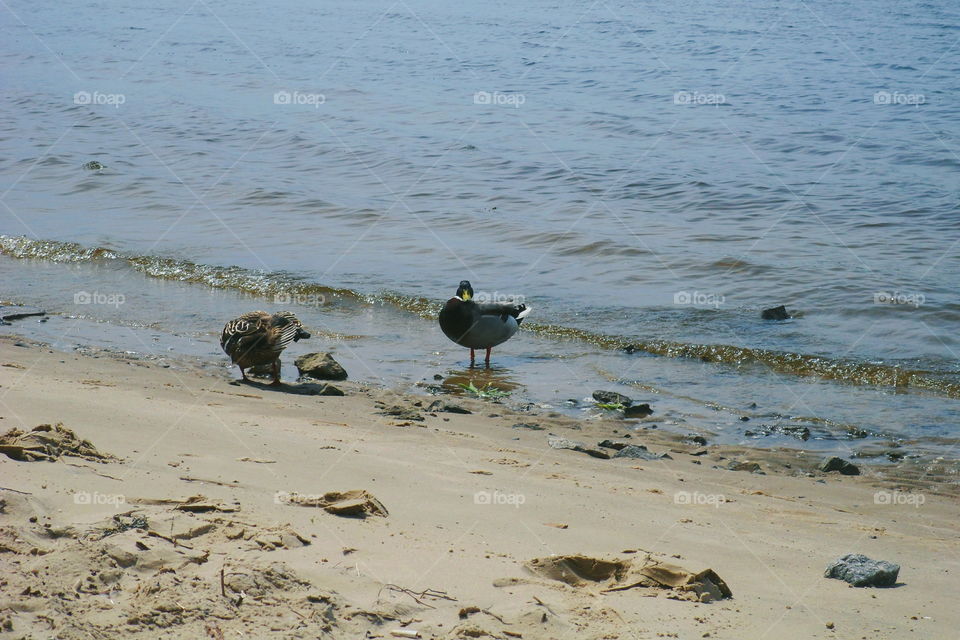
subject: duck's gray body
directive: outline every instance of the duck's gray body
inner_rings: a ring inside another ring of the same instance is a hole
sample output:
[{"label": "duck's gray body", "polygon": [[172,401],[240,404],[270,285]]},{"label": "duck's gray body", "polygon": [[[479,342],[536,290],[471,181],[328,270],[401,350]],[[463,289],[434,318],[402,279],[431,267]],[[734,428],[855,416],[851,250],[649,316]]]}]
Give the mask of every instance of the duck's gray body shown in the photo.
[{"label": "duck's gray body", "polygon": [[524,304],[510,303],[479,303],[473,300],[473,290],[468,281],[462,281],[457,291],[457,296],[449,299],[439,314],[439,324],[444,334],[457,344],[471,349],[471,364],[474,359],[473,349],[487,349],[486,361],[489,365],[490,349],[507,341],[517,332],[524,318],[530,313],[531,309]]},{"label": "duck's gray body", "polygon": [[465,301],[458,297],[449,300],[440,314],[440,326],[445,335],[453,341],[462,346],[473,349],[487,349],[504,343],[516,333],[523,319],[531,310],[524,305],[485,303],[479,304],[471,300]]}]

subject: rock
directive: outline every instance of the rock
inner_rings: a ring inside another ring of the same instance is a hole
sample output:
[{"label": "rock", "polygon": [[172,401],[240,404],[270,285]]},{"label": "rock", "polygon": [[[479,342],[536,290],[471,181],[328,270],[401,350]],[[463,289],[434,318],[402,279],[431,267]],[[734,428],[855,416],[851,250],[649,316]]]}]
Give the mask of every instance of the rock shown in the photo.
[{"label": "rock", "polygon": [[566,438],[550,435],[547,442],[550,447],[557,449],[568,449],[588,454],[593,457],[604,459],[609,459],[610,455],[606,452],[590,448],[583,443],[575,441]]},{"label": "rock", "polygon": [[700,435],[691,434],[686,441],[691,443],[696,444],[703,446],[707,446],[707,442],[706,438]]},{"label": "rock", "polygon": [[418,409],[410,407],[406,407],[401,405],[392,405],[384,408],[379,414],[394,417],[401,420],[416,421],[424,421],[425,419]]},{"label": "rock", "polygon": [[847,554],[829,565],[825,572],[824,577],[843,580],[856,587],[864,587],[868,586],[883,587],[895,585],[900,569],[899,565],[885,561],[874,561],[862,554]]},{"label": "rock", "polygon": [[526,429],[539,431],[545,429],[545,428],[535,423],[517,423],[512,425],[512,429]]},{"label": "rock", "polygon": [[619,451],[628,446],[630,446],[629,443],[621,442],[607,439],[598,443],[598,447],[614,449]]},{"label": "rock", "polygon": [[759,471],[761,467],[758,463],[746,461],[731,461],[727,466],[728,470],[754,472]]},{"label": "rock", "polygon": [[627,445],[619,450],[613,457],[616,458],[627,458],[648,460],[673,459],[669,454],[656,454],[650,451],[643,445]]},{"label": "rock", "polygon": [[791,318],[784,305],[763,310],[761,314],[762,319],[767,320],[786,320]]},{"label": "rock", "polygon": [[295,361],[295,365],[300,373],[300,375],[322,380],[346,380],[348,376],[344,368],[328,353],[311,353],[298,357]]},{"label": "rock", "polygon": [[109,545],[105,550],[106,555],[115,561],[119,567],[124,568],[130,567],[136,564],[138,559],[135,554],[116,545]]},{"label": "rock", "polygon": [[82,166],[83,169],[91,171],[99,171],[105,168],[103,164],[95,160],[85,162]]},{"label": "rock", "polygon": [[625,407],[632,405],[632,399],[622,394],[616,392],[610,391],[597,390],[592,393],[592,396],[596,402],[606,404],[617,404],[622,405]]},{"label": "rock", "polygon": [[332,385],[328,384],[324,384],[318,395],[325,396],[345,396],[345,392],[342,390]]},{"label": "rock", "polygon": [[819,469],[824,472],[831,472],[838,471],[844,475],[859,475],[860,473],[859,467],[848,461],[835,456],[829,458],[822,463]]},{"label": "rock", "polygon": [[625,418],[643,418],[652,414],[653,412],[648,403],[642,403],[641,404],[629,406],[625,406],[623,413]]},{"label": "rock", "polygon": [[44,316],[46,312],[40,309],[28,307],[8,306],[0,306],[0,320],[9,323],[9,321],[35,316]]},{"label": "rock", "polygon": [[754,430],[750,430],[744,431],[744,435],[750,437],[764,437],[777,434],[793,437],[802,441],[808,440],[811,435],[810,429],[806,426],[792,425],[783,425],[779,424],[773,425],[762,424]]},{"label": "rock", "polygon": [[472,414],[471,410],[465,408],[460,405],[440,400],[436,400],[431,403],[427,409],[427,411],[434,412],[443,412],[459,414]]}]

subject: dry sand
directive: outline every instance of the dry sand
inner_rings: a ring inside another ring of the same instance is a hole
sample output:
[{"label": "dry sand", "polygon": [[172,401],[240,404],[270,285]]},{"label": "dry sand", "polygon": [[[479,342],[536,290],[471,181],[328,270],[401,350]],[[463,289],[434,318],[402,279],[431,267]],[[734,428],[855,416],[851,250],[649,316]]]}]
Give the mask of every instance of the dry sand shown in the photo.
[{"label": "dry sand", "polygon": [[[709,447],[706,456],[656,431],[632,436],[655,452],[672,450],[670,460],[601,459],[545,445],[549,433],[590,443],[625,432],[617,420],[579,424],[567,418],[515,413],[488,401],[455,399],[473,414],[422,411],[431,401],[341,382],[347,397],[317,397],[230,383],[224,376],[167,369],[147,363],[65,354],[3,338],[0,347],[0,432],[60,423],[116,461],[64,456],[55,461],[23,462],[0,456],[0,634],[15,638],[390,638],[392,632],[418,630],[422,638],[892,638],[956,638],[960,628],[958,499],[948,491],[923,491],[924,504],[876,504],[875,492],[894,488],[893,478],[793,475],[817,461],[793,454],[746,453]],[[614,578],[559,581],[524,569],[531,559],[567,554],[644,563],[666,561],[693,572],[713,568],[734,597],[702,603],[689,591],[643,587],[603,593]],[[859,589],[822,576],[829,561],[852,551],[901,564],[900,584],[893,589]],[[340,516],[321,507],[338,499],[325,493],[366,490],[347,509],[370,510],[367,518]],[[733,455],[759,460],[767,475],[718,469]],[[385,404],[409,409],[407,418],[381,415]],[[543,431],[510,428],[517,422],[539,422]]]}]

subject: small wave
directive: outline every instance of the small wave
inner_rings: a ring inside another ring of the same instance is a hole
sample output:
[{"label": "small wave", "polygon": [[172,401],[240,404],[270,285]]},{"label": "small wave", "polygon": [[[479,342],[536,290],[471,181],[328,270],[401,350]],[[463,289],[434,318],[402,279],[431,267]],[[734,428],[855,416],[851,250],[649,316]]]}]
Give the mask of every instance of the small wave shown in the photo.
[{"label": "small wave", "polygon": [[[919,390],[960,399],[960,384],[956,377],[927,370],[822,356],[720,344],[697,344],[658,340],[638,341],[634,338],[605,334],[566,326],[526,322],[523,327],[541,336],[554,339],[580,341],[602,349],[644,353],[665,357],[689,359],[735,366],[762,366],[775,373],[862,385],[893,388],[898,391]],[[381,303],[430,319],[434,319],[440,308],[440,301],[390,292],[371,296],[353,290],[330,287],[307,281],[287,272],[266,272],[239,267],[198,264],[190,261],[155,256],[129,255],[103,247],[85,247],[77,243],[41,240],[0,235],[0,253],[13,258],[44,260],[61,263],[74,263],[100,261],[119,261],[148,276],[265,296],[323,295],[330,302],[340,299],[363,303]],[[725,259],[713,265],[740,267],[743,262]]]}]

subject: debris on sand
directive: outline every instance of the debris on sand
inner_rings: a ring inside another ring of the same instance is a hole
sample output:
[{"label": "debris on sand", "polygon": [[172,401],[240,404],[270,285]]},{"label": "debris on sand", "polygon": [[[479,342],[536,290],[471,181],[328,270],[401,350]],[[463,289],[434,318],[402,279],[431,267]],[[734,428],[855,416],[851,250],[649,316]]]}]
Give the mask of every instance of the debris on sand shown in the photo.
[{"label": "debris on sand", "polygon": [[885,561],[875,561],[862,554],[847,554],[830,564],[825,571],[824,577],[843,580],[855,587],[888,587],[896,584],[900,568],[898,564]]},{"label": "debris on sand", "polygon": [[599,587],[602,593],[632,589],[648,590],[650,596],[666,591],[666,598],[697,602],[708,602],[732,597],[732,592],[723,580],[711,569],[693,573],[679,566],[659,561],[648,556],[642,559],[602,559],[579,555],[560,555],[532,559],[524,564],[525,568],[539,576],[559,581],[578,588],[593,586]]},{"label": "debris on sand", "polygon": [[365,490],[352,490],[344,492],[333,491],[319,496],[294,493],[282,493],[277,496],[278,500],[293,505],[308,507],[319,507],[332,514],[340,516],[364,518],[371,516],[387,517],[389,513],[385,506],[374,496]]},{"label": "debris on sand", "polygon": [[203,495],[199,494],[183,499],[161,499],[137,498],[130,500],[130,503],[144,505],[174,505],[175,510],[188,512],[199,513],[213,512],[230,513],[236,512],[240,510],[239,504],[226,504],[219,500],[212,500]]},{"label": "debris on sand", "polygon": [[90,441],[80,439],[76,434],[61,423],[54,425],[42,424],[35,427],[28,433],[15,428],[0,436],[0,452],[15,460],[28,462],[37,461],[55,461],[63,455],[77,457],[96,462],[119,461],[117,457],[98,451]]}]

